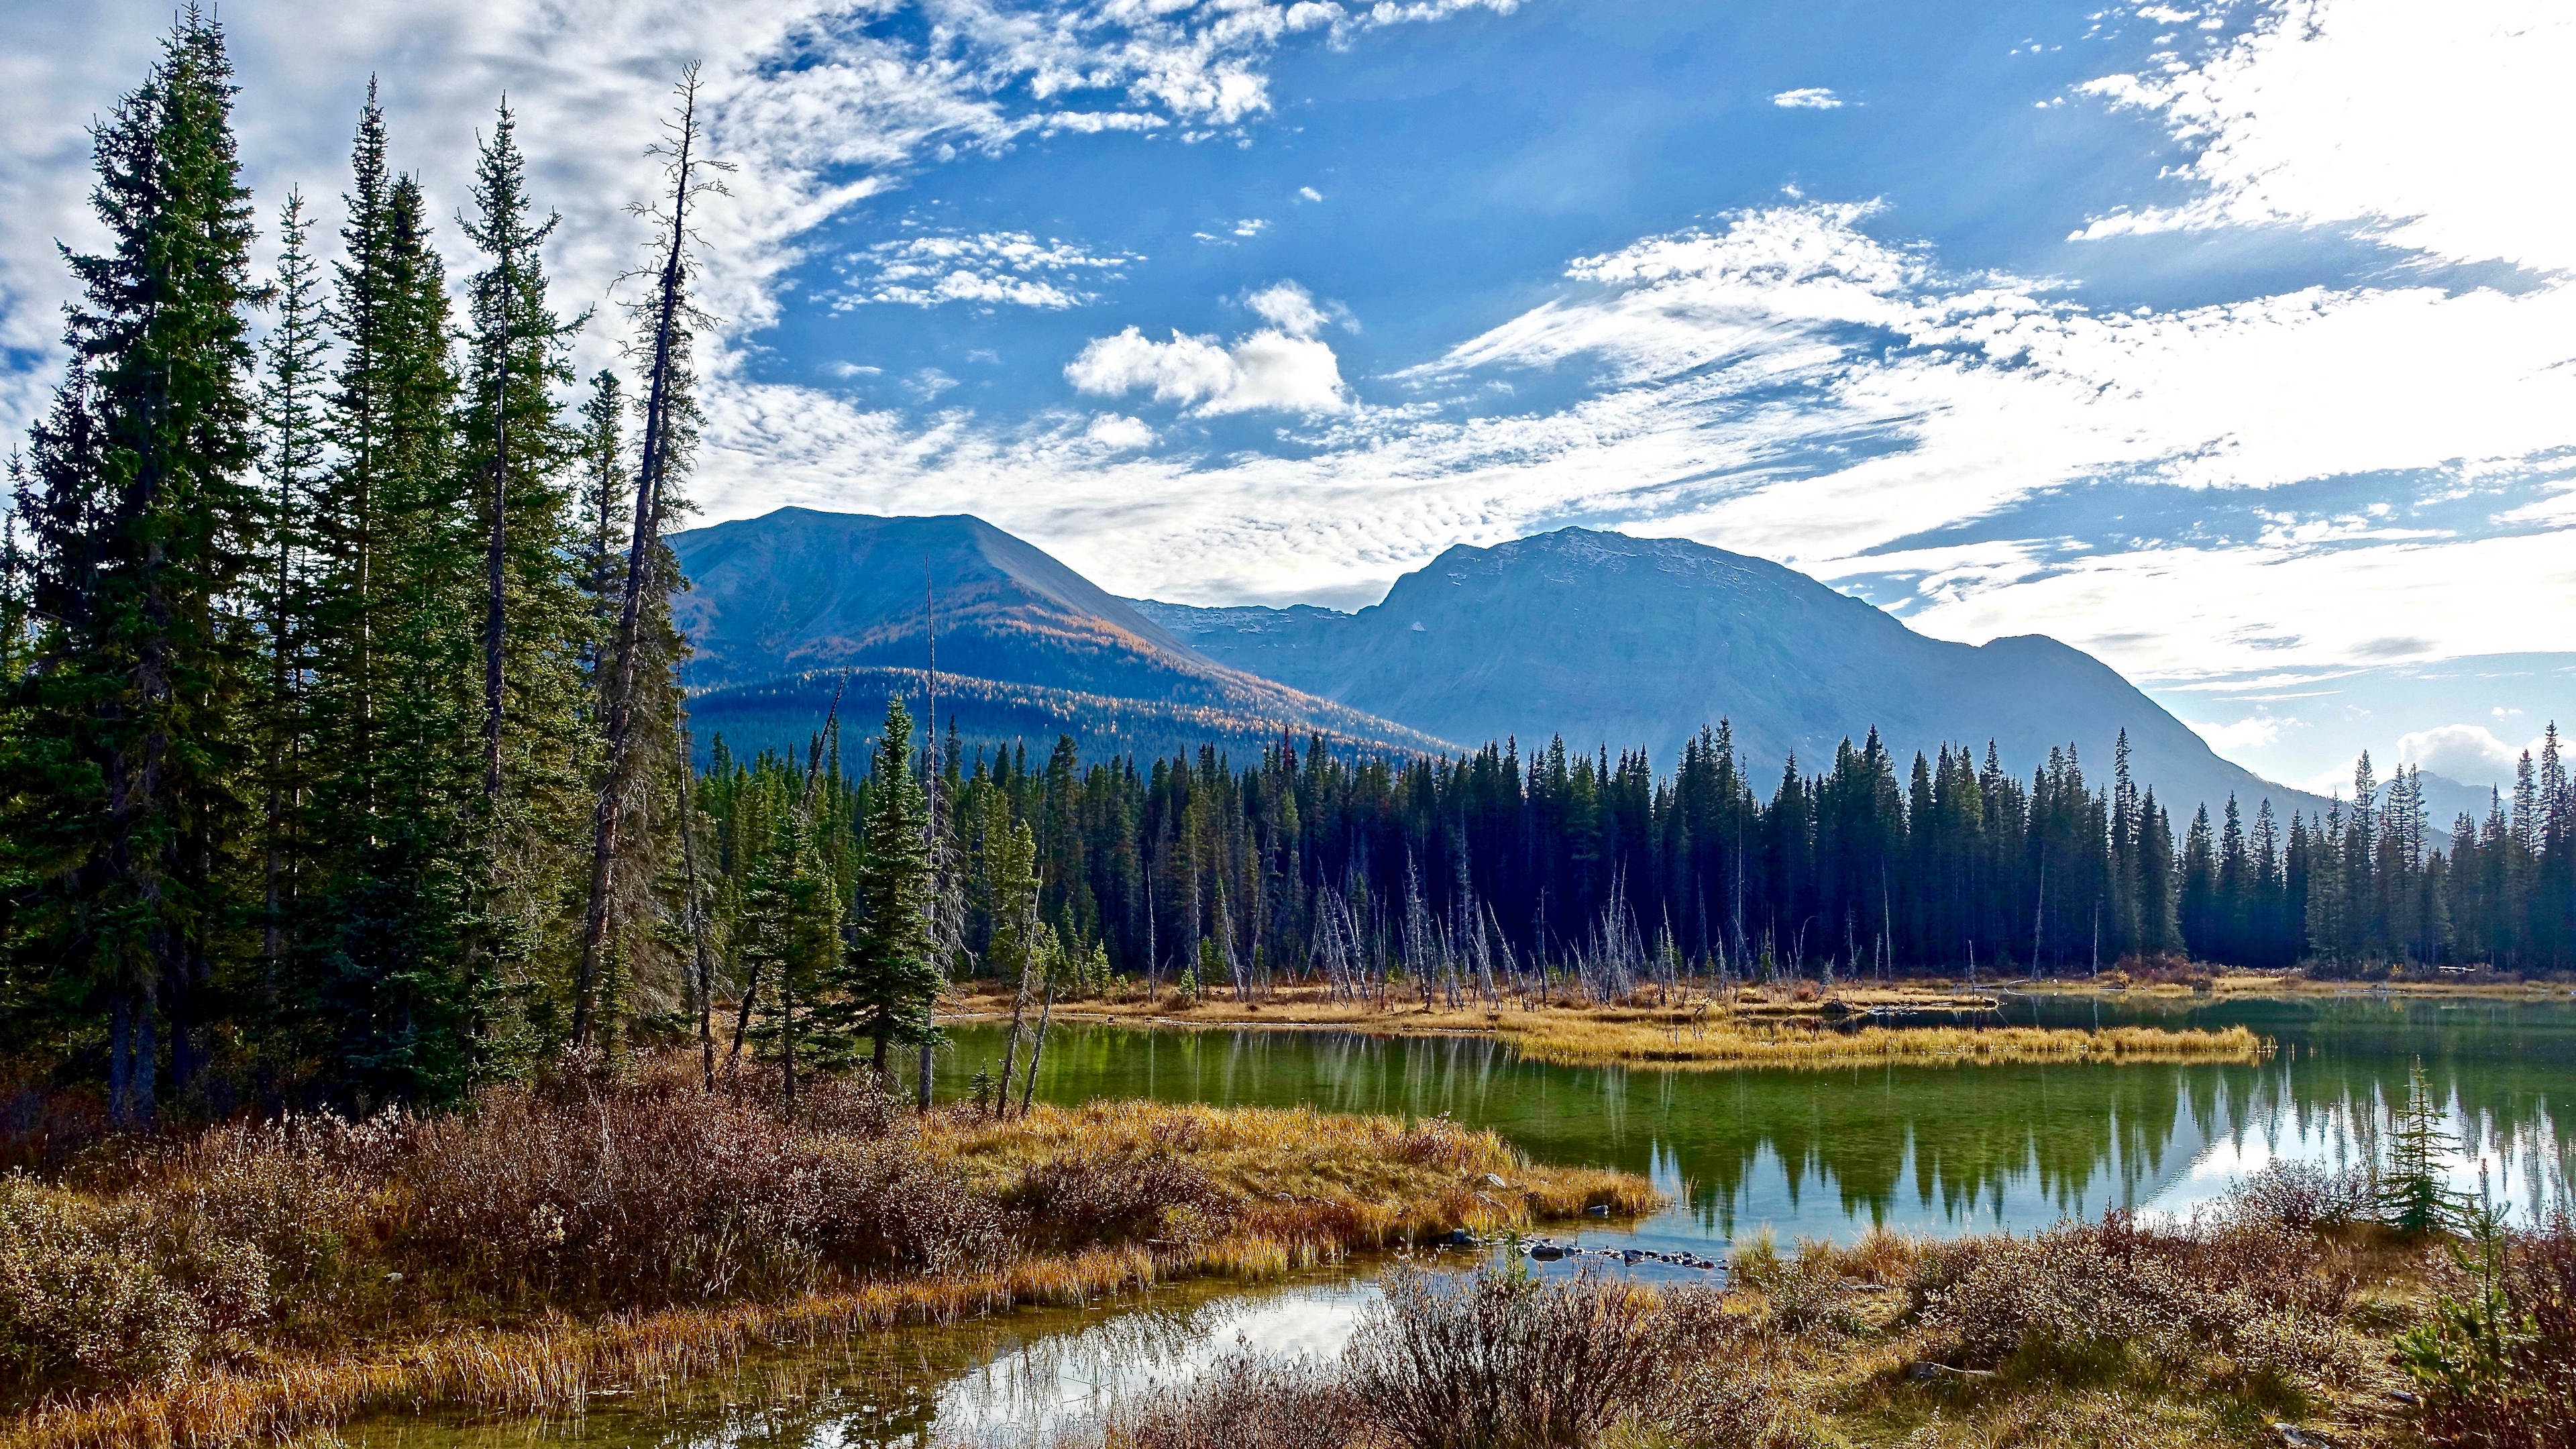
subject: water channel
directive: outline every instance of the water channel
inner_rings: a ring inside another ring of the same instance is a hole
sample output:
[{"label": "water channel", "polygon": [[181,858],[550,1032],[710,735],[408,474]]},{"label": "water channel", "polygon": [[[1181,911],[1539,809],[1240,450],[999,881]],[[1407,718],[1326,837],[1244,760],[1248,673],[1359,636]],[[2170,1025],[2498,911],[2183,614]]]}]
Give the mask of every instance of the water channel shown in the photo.
[{"label": "water channel", "polygon": [[[1057,1022],[1047,1041],[1037,1095],[1062,1104],[1116,1096],[1431,1116],[1497,1129],[1539,1160],[1619,1167],[1651,1176],[1671,1206],[1636,1225],[1590,1224],[1559,1239],[1722,1255],[1733,1236],[1768,1228],[1781,1239],[1854,1237],[1876,1224],[1936,1235],[2033,1228],[2115,1207],[2184,1215],[2275,1158],[2338,1165],[2363,1160],[2418,1064],[2446,1118],[2452,1182],[2522,1212],[2567,1202],[2576,1170],[2576,1002],[2389,999],[2359,994],[2291,1002],[2104,1002],[2068,997],[2006,997],[2009,1019],[2048,1025],[2248,1026],[2279,1043],[2271,1057],[2251,1065],[1877,1067],[1824,1071],[1567,1068],[1529,1064],[1487,1039],[1385,1039],[1298,1030],[1152,1031]],[[680,1446],[1017,1443],[1092,1414],[1119,1393],[1181,1378],[1236,1347],[1330,1355],[1374,1297],[1365,1262],[1264,1288],[1186,1284],[1105,1310],[1024,1312],[960,1329],[901,1335],[820,1357],[784,1358],[650,1404],[606,1404],[579,1418],[543,1424],[413,1420],[355,1427],[346,1438],[369,1449],[497,1449],[501,1445]],[[942,1061],[942,1093],[1001,1055],[999,1027],[965,1026]]]}]

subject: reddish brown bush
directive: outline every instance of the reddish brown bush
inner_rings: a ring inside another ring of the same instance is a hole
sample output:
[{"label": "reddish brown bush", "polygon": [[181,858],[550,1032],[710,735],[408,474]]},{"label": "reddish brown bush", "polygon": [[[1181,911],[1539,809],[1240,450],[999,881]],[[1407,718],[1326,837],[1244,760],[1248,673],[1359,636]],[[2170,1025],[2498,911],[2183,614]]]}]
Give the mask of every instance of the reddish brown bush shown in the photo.
[{"label": "reddish brown bush", "polygon": [[395,1249],[407,1263],[501,1300],[626,1307],[798,1292],[835,1273],[941,1266],[1000,1251],[999,1218],[902,1138],[853,1139],[810,1132],[753,1101],[670,1083],[560,1095],[513,1089],[490,1092],[470,1114],[427,1122],[399,1176],[407,1216]]},{"label": "reddish brown bush", "polygon": [[1587,1277],[1550,1283],[1487,1272],[1460,1284],[1405,1269],[1387,1279],[1384,1307],[1354,1337],[1346,1353],[1351,1386],[1383,1437],[1407,1449],[1569,1449],[1593,1444],[1627,1405],[1647,1399],[1662,1387],[1676,1342],[1659,1319],[1656,1295],[1629,1283]]},{"label": "reddish brown bush", "polygon": [[1120,1406],[1103,1435],[1104,1449],[1342,1449],[1355,1440],[1365,1421],[1361,1406],[1340,1375],[1303,1361],[1287,1365],[1242,1354],[1216,1363],[1203,1377],[1186,1386],[1165,1389]]},{"label": "reddish brown bush", "polygon": [[1203,1169],[1172,1152],[1158,1151],[1102,1157],[1067,1155],[1047,1160],[1025,1171],[1002,1198],[1014,1215],[1022,1238],[1034,1246],[1062,1250],[1123,1241],[1191,1241],[1231,1215],[1240,1200],[1213,1181]]}]

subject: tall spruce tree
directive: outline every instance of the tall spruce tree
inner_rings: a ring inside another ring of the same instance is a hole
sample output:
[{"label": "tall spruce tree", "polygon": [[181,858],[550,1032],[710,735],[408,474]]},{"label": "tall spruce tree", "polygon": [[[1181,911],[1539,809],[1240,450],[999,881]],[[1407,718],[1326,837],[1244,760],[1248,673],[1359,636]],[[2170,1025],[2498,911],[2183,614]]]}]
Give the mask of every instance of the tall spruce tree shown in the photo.
[{"label": "tall spruce tree", "polygon": [[312,631],[308,517],[323,472],[326,311],[302,193],[291,190],[280,214],[281,253],[275,287],[276,316],[264,349],[266,365],[259,398],[269,534],[257,591],[270,668],[257,716],[263,737],[262,1003],[275,1006],[295,908],[303,841],[299,828],[309,745],[302,697]]},{"label": "tall spruce tree", "polygon": [[110,241],[100,254],[64,253],[79,288],[65,334],[74,363],[35,439],[33,476],[20,502],[32,546],[31,609],[44,623],[35,667],[16,682],[16,729],[7,746],[7,852],[26,889],[8,921],[12,1030],[64,1029],[81,1040],[104,1027],[111,1118],[133,1124],[154,1115],[159,1054],[167,1044],[171,1094],[188,1092],[206,1058],[209,1025],[228,966],[246,954],[239,900],[257,748],[245,721],[255,682],[257,638],[239,587],[261,551],[263,508],[249,472],[255,456],[246,311],[257,298],[248,263],[253,228],[231,128],[232,72],[220,26],[193,5],[181,13],[149,78],[96,130],[93,207]]},{"label": "tall spruce tree", "polygon": [[456,433],[458,381],[450,355],[450,312],[443,268],[431,244],[426,201],[415,178],[388,174],[383,114],[372,83],[360,119],[334,315],[342,346],[330,420],[337,463],[319,490],[313,732],[316,744],[309,832],[326,884],[307,945],[305,1022],[352,1102],[449,1097],[474,1075],[474,1020],[483,984],[475,948],[485,875],[475,839],[481,780],[475,659],[482,549]]},{"label": "tall spruce tree", "polygon": [[[469,282],[470,319],[459,452],[469,474],[483,541],[481,730],[484,804],[482,848],[491,871],[485,906],[492,969],[514,979],[517,1000],[561,993],[572,971],[568,884],[578,878],[594,755],[587,728],[587,667],[597,630],[584,594],[590,579],[573,466],[584,443],[563,418],[558,392],[573,382],[567,349],[582,320],[561,321],[551,309],[541,250],[560,218],[532,215],[512,113],[505,102],[478,153],[472,215],[462,229],[490,263]],[[532,1024],[541,1038],[555,1014],[545,1004]]]},{"label": "tall spruce tree", "polygon": [[882,1076],[888,1069],[890,1048],[933,1040],[931,1010],[945,976],[932,931],[932,863],[923,832],[928,812],[921,785],[912,771],[912,722],[900,699],[890,701],[881,738],[874,753],[870,797],[863,823],[857,876],[856,927],[844,963],[843,985],[853,1030],[871,1039],[873,1068]]}]

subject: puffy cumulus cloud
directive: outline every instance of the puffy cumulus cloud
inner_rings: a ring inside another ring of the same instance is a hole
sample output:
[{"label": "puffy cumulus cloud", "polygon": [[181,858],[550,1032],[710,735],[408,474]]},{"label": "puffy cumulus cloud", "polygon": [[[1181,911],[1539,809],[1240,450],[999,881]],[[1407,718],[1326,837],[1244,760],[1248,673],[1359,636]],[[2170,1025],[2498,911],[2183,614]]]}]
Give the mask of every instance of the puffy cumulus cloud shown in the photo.
[{"label": "puffy cumulus cloud", "polygon": [[1326,312],[1316,304],[1309,290],[1294,281],[1282,281],[1254,292],[1245,299],[1245,305],[1280,331],[1292,336],[1309,337],[1322,330],[1328,319]]},{"label": "puffy cumulus cloud", "polygon": [[1157,440],[1154,429],[1135,417],[1117,414],[1103,414],[1094,418],[1084,432],[1087,437],[1104,448],[1114,451],[1130,451],[1151,446]]},{"label": "puffy cumulus cloud", "polygon": [[837,311],[871,303],[897,303],[928,307],[951,301],[1060,310],[1090,302],[1097,296],[1070,279],[1087,276],[1107,280],[1123,276],[1123,266],[1143,258],[1132,253],[1098,252],[1057,240],[1040,241],[1024,231],[913,236],[868,247],[846,266],[853,284],[832,301]]},{"label": "puffy cumulus cloud", "polygon": [[1269,324],[1228,346],[1212,336],[1189,336],[1176,331],[1168,342],[1149,339],[1133,324],[1115,336],[1091,340],[1063,374],[1080,392],[1104,397],[1146,391],[1157,401],[1176,403],[1200,416],[1267,410],[1313,415],[1340,412],[1350,406],[1334,352],[1315,335],[1329,319],[1307,290],[1290,280],[1252,292],[1244,304]]},{"label": "puffy cumulus cloud", "polygon": [[1265,327],[1228,347],[1212,336],[1192,337],[1175,331],[1169,342],[1153,341],[1133,324],[1115,336],[1091,340],[1064,372],[1079,392],[1105,397],[1144,391],[1157,401],[1176,403],[1203,417],[1263,409],[1312,414],[1339,411],[1347,405],[1336,357],[1323,342]]},{"label": "puffy cumulus cloud", "polygon": [[2481,724],[2451,724],[2405,734],[2398,741],[2398,762],[2465,783],[2482,784],[2512,779],[2522,747],[2509,744]]},{"label": "puffy cumulus cloud", "polygon": [[1771,98],[1774,106],[1791,109],[1834,109],[1846,104],[1831,88],[1810,87],[1788,90],[1776,94]]},{"label": "puffy cumulus cloud", "polygon": [[2548,178],[2564,172],[2569,138],[2576,135],[2576,90],[2564,82],[2576,65],[2576,14],[2550,0],[2460,0],[2430,9],[2409,0],[2279,0],[2255,26],[2207,64],[2101,78],[2085,89],[2113,103],[2157,114],[2193,155],[2179,173],[2202,189],[2181,205],[2123,211],[2096,218],[2078,236],[2260,224],[2354,224],[2395,244],[2457,261],[2500,259],[2541,270],[2576,265],[2576,197]]}]

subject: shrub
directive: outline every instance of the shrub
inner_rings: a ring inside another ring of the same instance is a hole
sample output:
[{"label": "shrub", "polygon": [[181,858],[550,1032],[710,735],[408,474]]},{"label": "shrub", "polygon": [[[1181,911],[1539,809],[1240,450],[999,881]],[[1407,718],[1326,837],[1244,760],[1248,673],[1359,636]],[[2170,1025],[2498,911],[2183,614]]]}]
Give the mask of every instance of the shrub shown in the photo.
[{"label": "shrub", "polygon": [[2563,1449],[2576,1444],[2576,1231],[2563,1208],[2540,1231],[2524,1234],[2504,1233],[2491,1214],[2482,1215],[2471,1250],[2462,1256],[2474,1297],[2444,1296],[2427,1322],[2399,1340],[2404,1365],[2426,1391],[2420,1426],[2429,1443],[2445,1446],[2519,1445],[2539,1449]]},{"label": "shrub", "polygon": [[397,1249],[408,1267],[461,1280],[459,1286],[507,1301],[629,1307],[740,1296],[768,1297],[812,1287],[829,1273],[943,1266],[998,1251],[999,1218],[904,1138],[827,1138],[781,1119],[761,1103],[680,1085],[651,1084],[557,1096],[518,1088],[489,1092],[469,1114],[426,1122],[399,1178],[406,1219]]},{"label": "shrub", "polygon": [[1129,1241],[1195,1242],[1207,1236],[1239,1206],[1236,1196],[1221,1189],[1202,1168],[1169,1151],[1152,1150],[1099,1157],[1067,1154],[1028,1167],[1002,1197],[1005,1205],[1016,1214],[1022,1236],[1035,1246],[1060,1249]]},{"label": "shrub", "polygon": [[141,1245],[131,1209],[107,1208],[37,1184],[19,1173],[0,1178],[0,1373],[25,1385],[71,1377],[98,1379],[155,1379],[175,1375],[189,1366],[209,1326],[207,1312],[156,1266]]},{"label": "shrub", "polygon": [[1166,1388],[1119,1407],[1103,1435],[1104,1449],[1341,1449],[1356,1438],[1364,1422],[1360,1403],[1339,1374],[1305,1361],[1283,1364],[1246,1354],[1221,1360],[1199,1379],[1185,1386]]},{"label": "shrub", "polygon": [[1464,1283],[1444,1284],[1417,1270],[1403,1269],[1387,1279],[1383,1305],[1355,1335],[1346,1353],[1352,1387],[1384,1438],[1407,1449],[1565,1449],[1591,1444],[1629,1403],[1644,1398],[1664,1375],[1674,1343],[1659,1320],[1656,1295],[1634,1285],[1586,1277],[1552,1283],[1487,1271]]},{"label": "shrub", "polygon": [[1966,1364],[2089,1384],[2123,1373],[2232,1388],[2277,1401],[2302,1399],[2313,1385],[2351,1383],[2373,1373],[2367,1343],[2339,1318],[2351,1301],[2355,1277],[2342,1250],[2315,1235],[2238,1220],[2156,1231],[2115,1210],[2098,1223],[2061,1225],[2031,1238],[1973,1239],[1926,1249],[1910,1297],[1934,1352]]},{"label": "shrub", "polygon": [[2378,1190],[2368,1170],[2354,1168],[2332,1173],[2314,1164],[2277,1160],[2234,1186],[2222,1205],[2224,1214],[2234,1220],[2294,1230],[2344,1227],[2369,1218],[2378,1199]]}]

